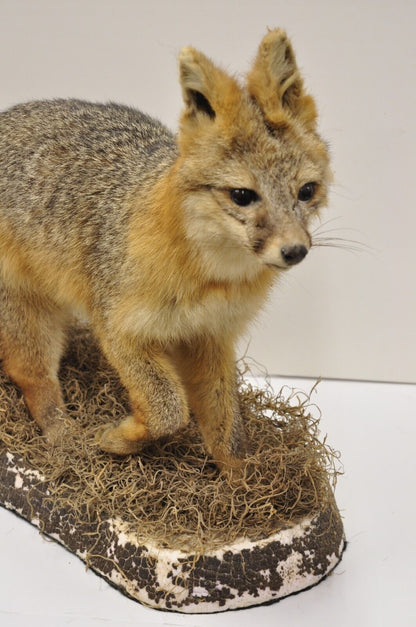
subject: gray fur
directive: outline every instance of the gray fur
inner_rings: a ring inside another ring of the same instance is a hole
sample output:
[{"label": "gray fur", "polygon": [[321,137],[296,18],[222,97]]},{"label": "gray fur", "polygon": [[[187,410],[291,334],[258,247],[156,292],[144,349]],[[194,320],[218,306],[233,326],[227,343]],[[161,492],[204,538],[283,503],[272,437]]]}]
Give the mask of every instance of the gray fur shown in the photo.
[{"label": "gray fur", "polygon": [[[132,108],[115,104],[96,104],[75,100],[36,101],[20,105],[0,114],[0,206],[3,217],[19,239],[25,238],[21,245],[28,247],[59,247],[59,264],[73,264],[73,248],[83,246],[77,259],[88,267],[77,268],[88,276],[104,270],[98,259],[104,257],[113,272],[100,277],[99,284],[113,280],[122,266],[120,252],[125,250],[120,240],[126,238],[129,204],[122,201],[134,192],[140,194],[140,188],[154,183],[162,172],[172,164],[178,154],[173,134],[158,121]],[[22,221],[29,227],[22,230]]]}]

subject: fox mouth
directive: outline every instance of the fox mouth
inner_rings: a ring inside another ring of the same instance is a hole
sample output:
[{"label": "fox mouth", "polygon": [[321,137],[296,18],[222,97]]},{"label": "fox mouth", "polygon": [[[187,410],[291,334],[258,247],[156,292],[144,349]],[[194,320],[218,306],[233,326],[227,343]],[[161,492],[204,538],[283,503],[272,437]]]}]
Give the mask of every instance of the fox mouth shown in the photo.
[{"label": "fox mouth", "polygon": [[275,271],[285,271],[289,270],[294,266],[292,265],[279,265],[276,263],[266,263],[265,266]]},{"label": "fox mouth", "polygon": [[266,263],[265,265],[269,268],[273,269],[274,270],[284,270],[289,269],[290,266],[281,266],[277,264],[271,263]]}]

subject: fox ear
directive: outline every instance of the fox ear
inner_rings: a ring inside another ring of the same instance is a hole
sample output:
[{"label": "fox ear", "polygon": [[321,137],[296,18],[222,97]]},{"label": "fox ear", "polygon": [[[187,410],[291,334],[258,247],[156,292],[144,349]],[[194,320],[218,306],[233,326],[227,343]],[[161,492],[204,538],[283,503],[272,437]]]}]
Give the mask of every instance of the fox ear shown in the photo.
[{"label": "fox ear", "polygon": [[210,60],[201,53],[190,47],[186,47],[181,50],[179,56],[179,73],[184,102],[189,111],[195,114],[200,112],[211,118],[215,118],[216,114],[214,109],[209,100],[212,89],[212,76],[214,67]]},{"label": "fox ear", "polygon": [[317,113],[313,98],[304,91],[302,78],[299,72],[292,46],[285,32],[281,29],[276,29],[268,32],[261,42],[253,66],[247,77],[247,86],[249,93],[256,101],[262,110],[267,122],[273,127],[277,128],[285,124],[283,112],[289,113],[303,122],[308,129],[315,130]]},{"label": "fox ear", "polygon": [[202,53],[191,47],[184,47],[179,53],[179,75],[185,107],[185,117],[201,120],[201,116],[213,120],[227,108],[231,100],[235,99],[236,93],[240,91],[235,80],[218,67]]}]

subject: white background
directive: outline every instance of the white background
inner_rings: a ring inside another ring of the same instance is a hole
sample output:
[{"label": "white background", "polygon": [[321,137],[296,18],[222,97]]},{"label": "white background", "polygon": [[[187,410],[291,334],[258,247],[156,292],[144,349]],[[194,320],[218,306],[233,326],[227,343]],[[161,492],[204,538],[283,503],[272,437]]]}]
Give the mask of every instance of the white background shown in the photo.
[{"label": "white background", "polygon": [[[175,128],[181,104],[175,56],[182,45],[192,44],[232,71],[245,72],[267,27],[284,26],[290,35],[308,86],[319,103],[322,135],[330,142],[335,176],[330,208],[323,218],[335,236],[358,240],[368,247],[360,253],[326,248],[317,249],[298,267],[288,273],[252,332],[248,352],[272,373],[302,376],[416,382],[415,281],[414,233],[416,229],[415,192],[415,124],[416,2],[403,0],[202,0],[0,0],[0,109],[28,99],[67,96],[103,101],[114,100],[139,107]],[[331,577],[312,590],[270,606],[221,615],[188,617],[151,611],[126,598],[84,568],[79,560],[54,544],[46,544],[31,526],[0,508],[0,625],[6,627],[121,625],[183,625],[187,627],[273,625],[364,627],[409,627],[416,623],[413,599],[416,586],[414,563],[416,553],[414,529],[415,419],[416,386],[326,381],[319,385],[315,400],[323,411],[322,428],[332,445],[341,450],[346,473],[340,480],[336,498],[344,516],[349,546],[342,562]],[[306,390],[311,381],[288,381]]]},{"label": "white background", "polygon": [[416,64],[416,3],[412,0],[255,0],[33,0],[0,0],[0,109],[30,99],[69,96],[102,101],[115,100],[146,110],[175,130],[181,104],[177,75],[176,55],[182,45],[193,44],[232,72],[246,72],[267,27],[284,26],[292,39],[300,67],[319,106],[321,132],[331,145],[335,178],[329,209],[322,217],[332,235],[361,241],[366,246],[361,253],[329,248],[316,248],[300,266],[291,270],[276,289],[269,306],[240,347],[243,353],[249,340],[249,353],[273,374],[298,375],[356,379],[416,382],[416,313],[414,240],[416,228],[415,150]]}]

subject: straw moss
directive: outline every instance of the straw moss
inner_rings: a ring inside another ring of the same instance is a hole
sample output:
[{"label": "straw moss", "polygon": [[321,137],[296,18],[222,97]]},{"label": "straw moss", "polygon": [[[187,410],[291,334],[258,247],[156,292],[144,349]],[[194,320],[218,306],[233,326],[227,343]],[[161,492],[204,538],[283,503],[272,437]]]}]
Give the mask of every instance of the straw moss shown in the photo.
[{"label": "straw moss", "polygon": [[104,423],[120,421],[128,410],[128,398],[115,373],[107,363],[87,330],[81,328],[74,331],[61,367],[60,377],[67,405],[66,440],[51,451],[28,413],[20,393],[0,369],[0,446],[24,456],[28,464],[41,472],[50,486],[50,498],[56,507],[69,507],[81,517],[98,520],[120,517],[141,542],[151,537],[153,543],[176,549],[206,551],[231,542],[243,536],[254,540],[266,536],[323,510],[333,503],[332,489],[339,473],[339,456],[319,436],[319,413],[310,405],[310,395],[291,391],[274,394],[270,386],[263,390],[257,389],[239,377],[239,399],[251,447],[241,482],[230,482],[225,474],[220,473],[205,453],[198,430],[194,422],[170,439],[151,444],[139,455],[120,458],[102,452],[96,444],[95,435]]}]

